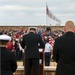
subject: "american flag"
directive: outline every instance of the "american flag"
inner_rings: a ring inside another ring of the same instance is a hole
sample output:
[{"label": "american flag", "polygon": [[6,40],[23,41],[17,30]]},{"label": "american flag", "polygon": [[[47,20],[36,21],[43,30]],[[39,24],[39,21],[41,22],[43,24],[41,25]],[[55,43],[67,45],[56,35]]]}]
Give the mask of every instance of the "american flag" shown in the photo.
[{"label": "american flag", "polygon": [[46,13],[48,16],[48,17],[52,18],[52,14],[47,5],[46,6]]},{"label": "american flag", "polygon": [[53,15],[51,11],[49,9],[47,5],[46,6],[46,13],[48,17],[60,23],[62,22],[57,18],[57,17]]},{"label": "american flag", "polygon": [[54,42],[55,42],[53,38],[52,37],[49,39],[49,43],[53,46],[52,47],[54,46]]},{"label": "american flag", "polygon": [[49,17],[49,10],[47,4],[46,7],[46,13]]}]

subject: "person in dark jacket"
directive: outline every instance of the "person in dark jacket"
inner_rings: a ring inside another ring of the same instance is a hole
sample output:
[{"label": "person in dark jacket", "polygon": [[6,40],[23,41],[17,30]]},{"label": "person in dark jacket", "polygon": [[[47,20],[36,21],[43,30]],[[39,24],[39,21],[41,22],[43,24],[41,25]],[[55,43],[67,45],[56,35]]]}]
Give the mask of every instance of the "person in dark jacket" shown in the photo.
[{"label": "person in dark jacket", "polygon": [[7,44],[9,41],[10,39],[11,41],[11,37],[10,37],[6,35],[0,35],[0,60],[1,64],[0,68],[1,72],[1,75],[14,75],[12,74],[16,71],[17,67],[17,64],[16,57],[14,53],[8,50],[7,49]]},{"label": "person in dark jacket", "polygon": [[71,21],[67,21],[64,28],[65,32],[66,33],[62,36],[56,39],[55,38],[55,42],[53,52],[53,57],[56,62],[57,62],[56,75],[75,75],[75,36],[74,32],[75,30],[74,23]]},{"label": "person in dark jacket", "polygon": [[40,44],[40,47],[44,49],[45,45],[43,41],[42,40],[41,36],[37,34],[36,33],[36,29],[34,28],[30,28],[30,31],[27,35],[23,36],[23,39],[21,44],[22,48],[26,48],[25,51],[26,52],[25,56],[26,60],[25,65],[25,75],[30,75],[31,71],[31,67],[33,67],[34,75],[39,75],[39,69],[40,71],[39,66],[39,59],[40,57],[38,44]]}]

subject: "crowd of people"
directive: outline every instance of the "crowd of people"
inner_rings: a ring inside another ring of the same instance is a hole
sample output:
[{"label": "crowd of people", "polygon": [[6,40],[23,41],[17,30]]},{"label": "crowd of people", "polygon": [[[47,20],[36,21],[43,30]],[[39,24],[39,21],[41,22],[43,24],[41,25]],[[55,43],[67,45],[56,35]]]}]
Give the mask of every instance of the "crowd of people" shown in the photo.
[{"label": "crowd of people", "polygon": [[[12,75],[11,73],[15,72],[17,68],[17,64],[16,57],[17,59],[17,60],[21,60],[22,58],[23,62],[23,66],[24,64],[24,56],[25,54],[26,62],[25,71],[25,75],[30,75],[31,67],[33,66],[34,71],[34,75],[39,75],[39,48],[43,48],[44,50],[45,66],[50,66],[50,57],[52,60],[53,58],[56,63],[57,61],[57,64],[56,75],[73,75],[75,74],[74,70],[75,72],[75,30],[74,23],[71,21],[67,21],[64,28],[64,32],[60,30],[54,31],[52,32],[50,27],[48,27],[44,29],[38,29],[34,27],[29,28],[28,30],[10,31],[11,32],[5,31],[0,31],[0,45],[1,53],[0,51],[1,59],[1,66],[2,72],[1,70],[2,75],[7,75],[9,74],[4,74],[9,72],[7,71],[10,70],[9,75]],[[25,50],[26,52],[26,53],[24,52]],[[10,39],[11,37],[11,41]],[[5,58],[7,59],[4,59]],[[5,61],[7,62],[4,62]]]},{"label": "crowd of people", "polygon": [[[16,54],[17,60],[23,60],[24,62],[24,50],[21,46],[21,43],[23,36],[29,33],[29,29],[27,30],[22,29],[18,30],[14,29],[16,30],[8,30],[10,31],[6,30],[8,31],[3,30],[1,31],[0,29],[0,35],[5,34],[3,35],[8,35],[12,38],[10,42],[8,43],[7,48],[8,50],[12,51]],[[45,44],[46,44],[49,39],[49,43],[53,48],[54,43],[54,39],[62,35],[63,33],[63,31],[59,30],[54,31],[52,32],[50,27],[46,27],[48,28],[43,29],[45,28],[37,29],[36,27],[36,33],[38,33],[41,37]],[[45,51],[46,53],[46,50]],[[24,64],[23,63],[23,65],[24,65]]]}]

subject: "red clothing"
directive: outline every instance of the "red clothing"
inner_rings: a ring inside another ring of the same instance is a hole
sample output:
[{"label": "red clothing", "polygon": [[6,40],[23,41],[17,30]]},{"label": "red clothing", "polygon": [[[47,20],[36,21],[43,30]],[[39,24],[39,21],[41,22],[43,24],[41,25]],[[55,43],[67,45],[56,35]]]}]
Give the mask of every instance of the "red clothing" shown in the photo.
[{"label": "red clothing", "polygon": [[54,42],[55,42],[53,38],[52,37],[49,39],[49,43],[53,46],[52,47],[54,46]]},{"label": "red clothing", "polygon": [[15,34],[14,36],[16,39],[19,38],[19,34]]},{"label": "red clothing", "polygon": [[13,50],[14,47],[13,42],[9,42],[7,46],[8,51],[9,50]]}]

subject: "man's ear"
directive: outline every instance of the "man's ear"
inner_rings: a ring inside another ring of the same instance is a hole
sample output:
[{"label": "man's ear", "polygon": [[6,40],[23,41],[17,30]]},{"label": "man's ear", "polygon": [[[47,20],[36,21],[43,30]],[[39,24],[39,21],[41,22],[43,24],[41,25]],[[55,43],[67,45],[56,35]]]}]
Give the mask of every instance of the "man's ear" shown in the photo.
[{"label": "man's ear", "polygon": [[66,28],[64,26],[64,31],[66,31]]},{"label": "man's ear", "polygon": [[75,26],[74,28],[74,33],[75,31]]}]

